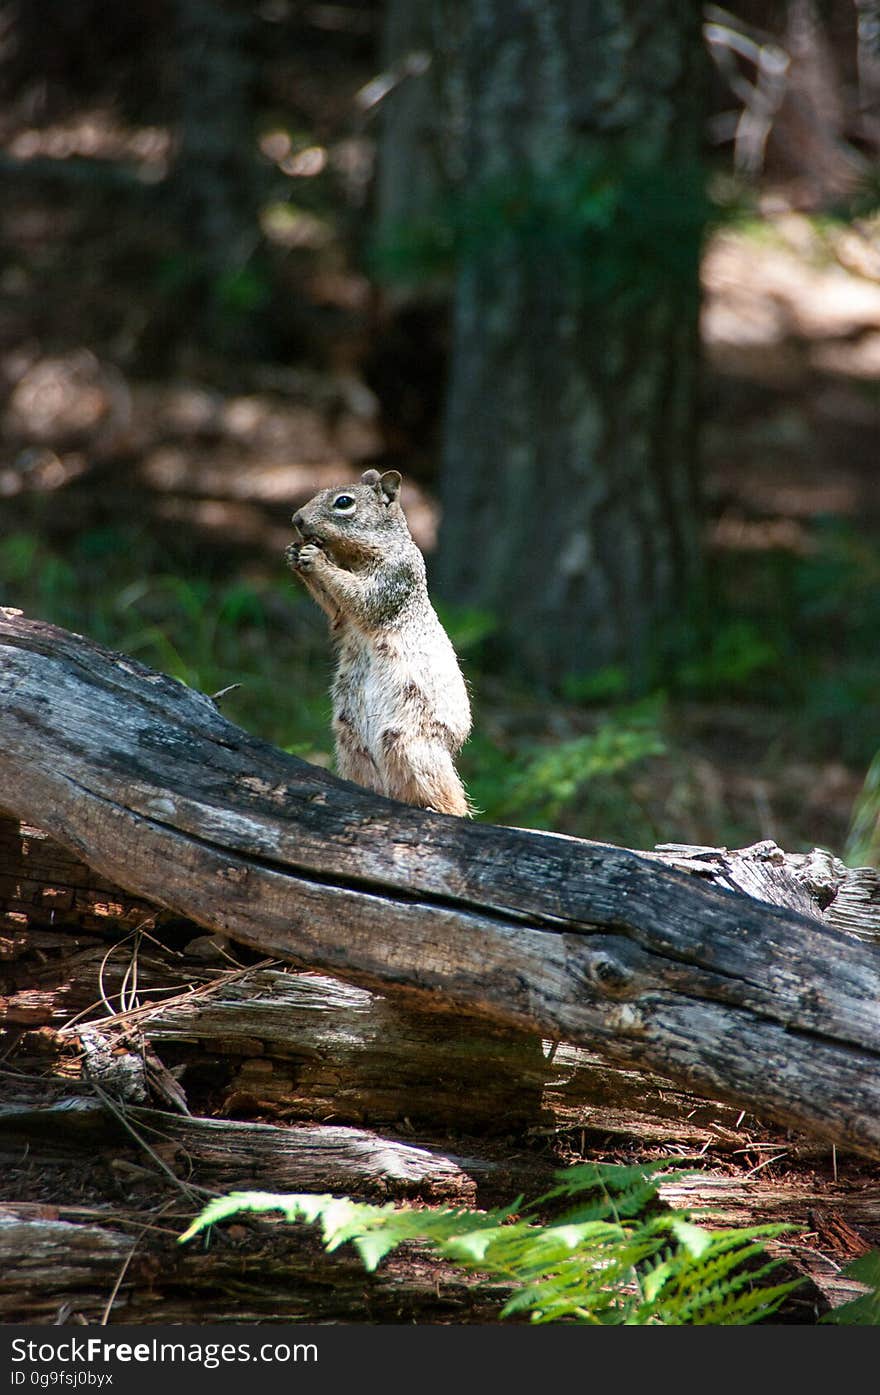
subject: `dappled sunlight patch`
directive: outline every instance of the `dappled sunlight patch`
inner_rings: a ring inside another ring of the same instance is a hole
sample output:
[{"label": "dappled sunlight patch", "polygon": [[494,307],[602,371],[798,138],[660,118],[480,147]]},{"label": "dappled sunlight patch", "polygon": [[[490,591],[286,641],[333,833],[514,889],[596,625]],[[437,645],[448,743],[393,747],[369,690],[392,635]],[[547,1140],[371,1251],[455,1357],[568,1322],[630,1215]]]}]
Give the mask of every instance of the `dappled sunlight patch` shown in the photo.
[{"label": "dappled sunlight patch", "polygon": [[[712,237],[703,260],[702,275],[704,293],[703,338],[711,364],[722,372],[746,371],[749,353],[756,355],[757,376],[763,376],[776,358],[775,376],[802,376],[808,371],[810,356],[797,352],[797,341],[844,341],[880,328],[880,285],[871,277],[855,272],[856,265],[869,265],[866,250],[857,263],[852,252],[852,238],[842,245],[847,254],[847,265],[835,259],[834,241],[820,239],[806,218],[789,214],[770,222],[768,235],[759,238],[747,231],[725,230]],[[877,248],[862,238],[858,243],[873,251],[875,261],[880,257]]]},{"label": "dappled sunlight patch", "polygon": [[24,369],[11,393],[3,424],[7,432],[18,437],[42,443],[51,443],[81,441],[111,423],[120,424],[129,416],[130,404],[125,379],[112,366],[101,362],[89,349],[81,348],[63,356],[38,358]]},{"label": "dappled sunlight patch", "polygon": [[271,243],[290,249],[318,250],[331,244],[336,238],[329,222],[307,211],[288,203],[277,202],[269,205],[262,211],[261,224],[263,233]]},{"label": "dappled sunlight patch", "polygon": [[816,344],[811,347],[810,362],[820,372],[852,378],[880,381],[880,327],[855,339],[838,342]]},{"label": "dappled sunlight patch", "polygon": [[164,492],[184,490],[189,493],[233,499],[256,499],[273,502],[292,502],[309,491],[353,481],[358,475],[346,461],[338,459],[332,463],[319,466],[303,463],[286,463],[284,458],[243,459],[242,453],[228,446],[209,451],[197,451],[179,446],[162,446],[147,455],[140,470],[142,478],[151,486]]},{"label": "dappled sunlight patch", "polygon": [[139,166],[154,179],[162,178],[168,173],[173,141],[169,128],[157,126],[128,127],[120,123],[114,113],[99,109],[80,113],[65,121],[43,126],[32,125],[19,130],[6,143],[6,152],[15,159],[26,161],[36,159],[66,160],[73,158],[129,162]]},{"label": "dappled sunlight patch", "polygon": [[28,449],[19,453],[8,468],[0,468],[0,497],[9,498],[24,492],[42,493],[60,489],[84,473],[88,469],[85,457],[79,452],[58,455],[49,449]]},{"label": "dappled sunlight patch", "polygon": [[783,550],[802,555],[815,550],[815,545],[808,531],[801,523],[792,518],[751,519],[738,515],[726,514],[712,524],[708,532],[708,540],[711,547],[722,550],[739,551],[750,551]]},{"label": "dappled sunlight patch", "polygon": [[[710,533],[712,541],[728,549],[739,546],[751,551],[765,547],[783,547],[788,550],[806,552],[813,550],[809,536],[801,526],[817,518],[831,515],[845,517],[858,516],[867,500],[863,500],[863,483],[857,471],[842,467],[838,475],[832,479],[818,462],[808,457],[789,458],[765,448],[754,463],[740,463],[735,482],[737,501],[743,513],[734,508],[720,516]],[[718,472],[718,486],[730,486],[729,478]]]}]

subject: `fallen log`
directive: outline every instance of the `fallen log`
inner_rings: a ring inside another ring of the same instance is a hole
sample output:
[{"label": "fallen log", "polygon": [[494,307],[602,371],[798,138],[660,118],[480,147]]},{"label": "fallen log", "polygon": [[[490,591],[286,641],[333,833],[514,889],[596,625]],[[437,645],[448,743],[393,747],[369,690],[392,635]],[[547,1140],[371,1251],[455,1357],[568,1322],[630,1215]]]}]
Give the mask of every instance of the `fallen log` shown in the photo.
[{"label": "fallen log", "polygon": [[[159,1158],[183,1184],[205,1190],[243,1189],[353,1193],[383,1199],[419,1199],[473,1205],[477,1196],[473,1174],[486,1173],[492,1165],[480,1159],[461,1158],[383,1137],[361,1129],[308,1124],[285,1128],[259,1123],[188,1117],[140,1107],[129,1107],[118,1114],[145,1149],[145,1162]],[[72,1151],[79,1142],[92,1147],[111,1136],[126,1137],[116,1117],[103,1108],[99,1099],[69,1095],[59,1102],[0,1103],[0,1156],[15,1149],[16,1139],[41,1142],[44,1156],[53,1146]]]},{"label": "fallen log", "polygon": [[[743,1149],[754,1127],[736,1108],[683,1091],[662,1077],[616,1065],[588,1051],[511,1029],[463,1011],[418,1011],[413,1003],[273,962],[237,968],[227,940],[144,902],[98,876],[39,829],[0,817],[0,869],[8,890],[0,896],[0,1046],[17,1076],[4,1082],[0,1097],[26,1103],[29,1078],[37,1088],[31,1149],[45,1146],[45,1080],[77,1090],[87,1086],[100,1056],[108,1055],[111,1077],[102,1069],[102,1086],[114,1096],[133,1082],[119,1071],[131,1061],[139,1067],[141,1103],[152,1095],[171,1107],[183,1091],[186,1112],[269,1122],[354,1124],[448,1149],[448,1135],[472,1135],[467,1153],[480,1153],[488,1136],[528,1146],[533,1165],[558,1148],[583,1150],[588,1136],[598,1147],[631,1146],[635,1140],[680,1151]],[[505,1170],[494,1146],[492,1167],[476,1171],[481,1193],[504,1200],[503,1173],[512,1173],[508,1192],[523,1189],[522,1162]],[[827,1153],[827,1146],[799,1138],[798,1156]],[[100,908],[100,932],[81,933],[79,923],[92,923]],[[60,932],[53,917],[59,901],[68,906]],[[28,1138],[20,1108],[15,1114],[21,1137]],[[174,1069],[171,1082],[162,1058]]]},{"label": "fallen log", "polygon": [[[7,612],[0,614],[0,802],[10,813],[46,829],[112,883],[260,950],[388,992],[418,994],[422,1008],[456,1006],[512,1028],[586,1046],[621,1063],[654,1069],[686,1085],[871,1155],[880,1157],[880,951],[821,922],[822,906],[777,849],[764,860],[763,880],[778,883],[782,905],[744,895],[626,850],[562,837],[451,819],[387,801],[270,747],[225,720],[205,696],[74,635]],[[876,896],[868,890],[866,924],[876,913]]]},{"label": "fallen log", "polygon": [[0,1202],[0,1319],[6,1323],[60,1324],[70,1322],[148,1324],[183,1324],[271,1322],[407,1322],[483,1323],[494,1321],[509,1292],[408,1246],[385,1260],[378,1274],[366,1276],[360,1260],[349,1251],[327,1255],[312,1229],[245,1223],[230,1237],[228,1227],[218,1227],[209,1247],[176,1245],[176,1238],[191,1214],[183,1211],[173,1217],[147,1218],[133,1209],[120,1217],[118,1208],[107,1208],[106,1222],[99,1208],[90,1208],[79,1224],[60,1217],[78,1209],[47,1206],[7,1206]]}]

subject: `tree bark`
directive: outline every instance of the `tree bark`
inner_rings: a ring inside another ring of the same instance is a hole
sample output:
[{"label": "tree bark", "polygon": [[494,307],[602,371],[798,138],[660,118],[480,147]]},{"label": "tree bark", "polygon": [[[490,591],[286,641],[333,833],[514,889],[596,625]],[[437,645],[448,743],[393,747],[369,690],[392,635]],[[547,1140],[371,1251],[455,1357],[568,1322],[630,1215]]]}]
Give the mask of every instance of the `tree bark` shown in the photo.
[{"label": "tree bark", "polygon": [[[387,1258],[378,1274],[367,1276],[359,1259],[349,1251],[327,1256],[312,1229],[247,1224],[239,1226],[234,1240],[217,1227],[210,1246],[177,1246],[175,1236],[191,1217],[192,1209],[152,1224],[132,1212],[72,1222],[51,1206],[0,1206],[0,1317],[5,1322],[50,1324],[79,1318],[98,1324],[109,1305],[110,1323],[151,1324],[196,1324],[234,1322],[428,1322],[473,1323],[495,1321],[508,1292],[501,1285],[488,1285],[410,1246]],[[123,1278],[118,1294],[109,1302],[120,1274]],[[61,1212],[76,1215],[76,1207]],[[127,1231],[116,1229],[121,1219]]]},{"label": "tree bark", "polygon": [[[460,1012],[423,1011],[322,975],[255,967],[237,971],[209,969],[172,954],[137,952],[138,998],[130,1007],[120,1007],[118,989],[131,965],[131,940],[106,964],[107,949],[64,955],[56,945],[47,963],[34,965],[32,956],[0,973],[0,1027],[14,1043],[13,1065],[28,1078],[50,1074],[75,1093],[88,1088],[96,1054],[109,1055],[119,1081],[103,1078],[103,1088],[117,1094],[138,1079],[137,1099],[143,1103],[152,1085],[161,1096],[166,1080],[159,1056],[175,1065],[175,1107],[227,1117],[361,1126],[395,1132],[419,1130],[425,1141],[450,1133],[480,1138],[483,1151],[499,1138],[591,1135],[722,1151],[743,1147],[748,1137],[737,1125],[737,1108],[706,1100],[650,1073],[623,1069],[583,1049],[504,1029]],[[0,1131],[42,1118],[59,1103],[57,1093],[35,1105],[16,1088],[14,1113],[0,1112]],[[168,997],[169,979],[184,989]],[[95,980],[103,972],[104,1005]],[[28,985],[14,992],[14,978]],[[799,1155],[811,1151],[801,1139]]]},{"label": "tree bark", "polygon": [[512,1028],[588,1046],[618,1062],[647,1067],[695,1088],[849,1147],[880,1157],[880,951],[797,911],[724,890],[625,850],[566,838],[448,818],[383,799],[273,749],[224,720],[209,699],[85,640],[7,611],[0,614],[0,790],[10,812],[44,827],[111,880],[196,921],[267,952],[442,1007],[457,1006]]},{"label": "tree bark", "polygon": [[785,95],[770,133],[768,153],[784,173],[800,181],[800,197],[812,208],[832,207],[851,197],[871,168],[856,148],[845,140],[847,120],[843,87],[823,6],[815,0],[787,0],[785,31],[781,41],[788,58]]},{"label": "tree bark", "polygon": [[384,7],[382,43],[382,86],[388,88],[381,97],[381,142],[376,181],[375,227],[380,244],[398,233],[401,226],[430,213],[437,201],[442,184],[442,155],[431,53],[436,37],[432,29],[432,6],[422,0],[388,0]]},{"label": "tree bark", "polygon": [[[298,973],[277,963],[236,968],[227,943],[101,879],[41,830],[0,817],[0,1028],[14,1043],[11,1059],[16,1069],[43,1078],[47,1070],[76,1090],[83,1088],[83,1028],[107,1042],[115,1062],[121,1045],[139,1060],[150,1060],[149,1079],[140,1066],[143,1099],[150,1085],[164,1098],[158,1056],[168,1056],[193,1112],[284,1121],[349,1124],[400,1132],[423,1131],[424,1141],[451,1131],[479,1138],[614,1138],[718,1151],[743,1148],[751,1126],[737,1126],[737,1108],[707,1101],[661,1077],[611,1064],[594,1053],[503,1027],[462,1011],[429,1010],[312,972]],[[722,860],[702,855],[697,865],[715,875]],[[503,1184],[496,1162],[492,1181]],[[810,1149],[799,1139],[798,1154]]]},{"label": "tree bark", "polygon": [[[241,1189],[351,1193],[389,1199],[417,1198],[456,1204],[474,1204],[475,1184],[470,1171],[485,1172],[489,1165],[480,1159],[460,1158],[376,1135],[369,1131],[340,1126],[306,1125],[287,1127],[244,1121],[192,1117],[136,1106],[125,1108],[125,1118],[181,1180],[182,1189]],[[70,1131],[71,1122],[86,1139],[91,1131],[106,1134],[108,1119],[97,1101],[69,1095],[60,1103],[0,1104],[0,1129],[6,1141],[17,1134],[32,1140],[59,1128],[66,1131],[65,1148],[74,1152],[76,1133]]]},{"label": "tree bark", "polygon": [[252,20],[246,9],[232,0],[174,0],[175,38],[174,50],[177,61],[177,149],[171,178],[187,273],[180,282],[192,301],[196,317],[191,327],[206,342],[243,353],[243,336],[250,336],[250,349],[259,348],[254,318],[241,317],[248,306],[238,296],[237,285],[261,243],[259,220],[259,177],[254,171],[254,134],[251,95],[254,73],[248,45]]},{"label": "tree bark", "polygon": [[[438,589],[451,600],[489,610],[520,664],[545,681],[587,675],[610,665],[625,666],[636,684],[644,680],[661,625],[681,613],[681,598],[695,588],[700,574],[699,495],[696,449],[699,175],[704,79],[699,7],[686,0],[650,0],[637,6],[606,0],[585,6],[574,0],[492,0],[485,5],[448,4],[447,121],[461,211],[443,477],[443,517],[437,566]],[[602,175],[588,173],[598,158]]]}]

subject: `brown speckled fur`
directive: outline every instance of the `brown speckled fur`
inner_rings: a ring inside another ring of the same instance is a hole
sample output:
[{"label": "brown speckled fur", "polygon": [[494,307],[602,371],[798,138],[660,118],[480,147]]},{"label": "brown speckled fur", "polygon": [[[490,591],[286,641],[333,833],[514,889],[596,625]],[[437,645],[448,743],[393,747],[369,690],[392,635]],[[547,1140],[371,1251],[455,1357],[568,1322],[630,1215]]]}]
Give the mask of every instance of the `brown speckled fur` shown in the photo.
[{"label": "brown speckled fur", "polygon": [[410,534],[399,500],[400,474],[368,470],[357,485],[321,490],[292,519],[302,539],[287,548],[287,562],[327,615],[339,655],[331,694],[338,774],[375,791],[412,804],[455,815],[468,815],[470,806],[452,760],[469,733],[471,721],[467,691],[453,648],[428,598],[423,557]]}]

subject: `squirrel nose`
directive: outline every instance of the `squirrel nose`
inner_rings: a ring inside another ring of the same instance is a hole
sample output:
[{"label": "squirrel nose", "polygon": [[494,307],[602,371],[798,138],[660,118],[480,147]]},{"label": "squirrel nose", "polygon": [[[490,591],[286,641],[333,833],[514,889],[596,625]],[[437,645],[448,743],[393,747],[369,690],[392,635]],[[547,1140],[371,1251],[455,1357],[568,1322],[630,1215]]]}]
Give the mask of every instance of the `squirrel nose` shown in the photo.
[{"label": "squirrel nose", "polygon": [[301,531],[303,519],[302,511],[299,511],[293,515],[292,520],[294,527]]}]

